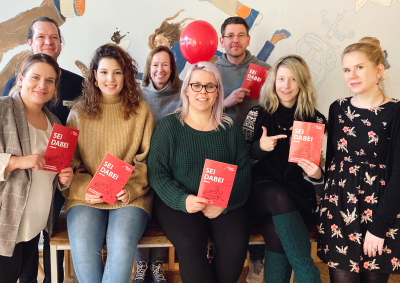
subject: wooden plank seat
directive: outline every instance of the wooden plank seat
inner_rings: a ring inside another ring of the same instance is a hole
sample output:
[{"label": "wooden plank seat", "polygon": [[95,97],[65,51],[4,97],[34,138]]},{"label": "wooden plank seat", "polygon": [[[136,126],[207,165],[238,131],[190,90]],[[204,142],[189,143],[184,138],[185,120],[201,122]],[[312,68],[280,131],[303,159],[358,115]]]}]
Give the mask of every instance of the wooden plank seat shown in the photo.
[{"label": "wooden plank seat", "polygon": [[[155,221],[151,221],[148,225],[143,235],[138,244],[139,249],[140,248],[169,247],[169,258],[166,270],[178,270],[179,268],[178,263],[175,262],[175,249],[164,233],[161,227]],[[64,250],[68,255],[70,251],[70,243],[68,235],[66,217],[64,216],[60,216],[54,228],[54,230],[50,239],[51,267],[51,283],[57,283],[58,273],[57,268],[57,255],[56,257],[57,250]],[[249,244],[253,245],[260,244],[264,244],[264,240],[260,229],[256,228],[252,228],[250,233]],[[71,266],[70,262],[66,260],[65,263],[65,274],[73,274],[73,266]],[[315,226],[315,229],[310,229],[310,241],[315,242],[317,238],[318,234]],[[209,245],[213,245],[212,239],[209,237]],[[245,265],[249,264],[247,260]]]}]

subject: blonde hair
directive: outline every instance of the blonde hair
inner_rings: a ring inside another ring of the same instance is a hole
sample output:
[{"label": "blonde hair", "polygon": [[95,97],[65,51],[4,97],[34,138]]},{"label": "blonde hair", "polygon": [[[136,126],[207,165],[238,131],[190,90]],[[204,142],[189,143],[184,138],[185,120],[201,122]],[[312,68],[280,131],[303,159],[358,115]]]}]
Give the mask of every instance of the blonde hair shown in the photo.
[{"label": "blonde hair", "polygon": [[[367,56],[368,60],[374,64],[377,68],[381,63],[386,70],[386,57],[380,45],[380,41],[374,37],[364,37],[357,43],[351,44],[345,48],[342,54],[342,62],[344,57],[344,56],[351,52],[356,51],[363,52]],[[378,86],[382,93],[385,94],[384,76],[380,76],[378,79]]]},{"label": "blonde hair", "polygon": [[180,113],[179,118],[183,125],[185,119],[188,115],[189,111],[189,100],[186,94],[186,91],[189,86],[189,82],[191,78],[192,73],[197,70],[201,70],[205,71],[210,72],[214,75],[217,82],[217,88],[218,96],[212,108],[212,124],[217,130],[219,125],[220,126],[225,129],[224,122],[230,125],[233,124],[233,120],[227,115],[223,113],[224,91],[221,75],[217,67],[213,64],[209,62],[200,62],[191,66],[186,75],[182,85],[180,97],[182,101],[182,107],[175,112]]},{"label": "blonde hair", "polygon": [[156,46],[154,42],[157,35],[161,35],[165,37],[168,41],[171,47],[176,43],[180,41],[180,37],[182,32],[186,26],[186,22],[191,20],[193,21],[196,19],[190,18],[186,18],[182,20],[179,22],[173,23],[169,23],[169,21],[173,20],[178,17],[181,12],[186,11],[183,9],[177,13],[173,16],[165,19],[161,24],[159,28],[158,28],[149,36],[148,45],[150,49],[152,49],[156,48]]},{"label": "blonde hair", "polygon": [[292,73],[300,89],[297,99],[297,105],[294,117],[296,119],[304,120],[308,117],[313,117],[316,113],[316,91],[312,81],[312,78],[310,70],[304,59],[297,55],[286,55],[288,56],[281,57],[274,65],[269,72],[267,80],[262,88],[259,101],[261,106],[267,110],[271,115],[277,110],[280,103],[276,89],[275,83],[278,69],[282,66],[288,68]]}]

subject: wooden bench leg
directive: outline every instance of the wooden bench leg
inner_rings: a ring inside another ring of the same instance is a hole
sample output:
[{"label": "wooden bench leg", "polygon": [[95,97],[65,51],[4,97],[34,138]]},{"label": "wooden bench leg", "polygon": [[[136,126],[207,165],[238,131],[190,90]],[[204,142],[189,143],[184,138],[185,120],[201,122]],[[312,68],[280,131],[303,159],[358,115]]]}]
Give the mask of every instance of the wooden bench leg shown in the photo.
[{"label": "wooden bench leg", "polygon": [[51,267],[51,282],[54,283],[58,283],[58,274],[57,263],[58,265],[57,258],[57,246],[55,245],[50,245],[50,257],[51,263],[50,261]]},{"label": "wooden bench leg", "polygon": [[43,276],[44,277],[45,276],[43,267],[40,265],[40,262],[38,265],[38,270],[42,277]]},{"label": "wooden bench leg", "polygon": [[292,283],[294,282],[294,277],[295,279],[294,275],[294,271],[292,269],[291,277],[289,282]]},{"label": "wooden bench leg", "polygon": [[175,270],[175,249],[174,247],[170,247],[169,250],[169,270]]}]

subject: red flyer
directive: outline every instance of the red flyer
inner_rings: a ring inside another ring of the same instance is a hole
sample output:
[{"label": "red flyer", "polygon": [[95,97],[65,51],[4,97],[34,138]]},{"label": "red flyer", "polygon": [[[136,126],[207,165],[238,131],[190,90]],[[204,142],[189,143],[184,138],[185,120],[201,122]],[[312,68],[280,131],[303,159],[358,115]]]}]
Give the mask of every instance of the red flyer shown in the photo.
[{"label": "red flyer", "polygon": [[133,172],[135,167],[110,154],[107,154],[90,183],[86,191],[91,194],[97,195],[101,195],[103,201],[113,205],[117,199],[117,195],[124,187]]},{"label": "red flyer", "polygon": [[269,69],[258,65],[253,63],[251,63],[245,76],[244,81],[241,87],[246,88],[250,90],[250,97],[254,99],[259,99],[261,89],[266,80],[269,70]]},{"label": "red flyer", "polygon": [[198,196],[203,197],[209,200],[209,203],[204,203],[212,205],[226,208],[228,204],[237,170],[237,166],[208,159],[206,159],[205,162],[198,192]]},{"label": "red flyer", "polygon": [[292,132],[291,142],[290,149],[289,158],[289,162],[298,163],[298,159],[302,158],[309,160],[315,164],[320,165],[320,161],[321,157],[322,147],[324,139],[324,134],[325,124],[305,122],[299,121],[294,121]]},{"label": "red flyer", "polygon": [[70,167],[74,154],[75,149],[77,144],[80,131],[72,128],[57,124],[54,124],[53,130],[46,151],[45,156],[46,164],[44,170],[56,172],[61,172],[61,170],[65,168]]}]

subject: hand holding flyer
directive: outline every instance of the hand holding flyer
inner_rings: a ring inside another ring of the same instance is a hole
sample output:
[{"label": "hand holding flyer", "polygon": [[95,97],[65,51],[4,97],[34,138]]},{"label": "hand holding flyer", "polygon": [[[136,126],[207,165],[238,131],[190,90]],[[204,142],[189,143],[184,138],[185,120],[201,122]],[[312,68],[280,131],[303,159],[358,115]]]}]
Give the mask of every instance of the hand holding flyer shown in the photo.
[{"label": "hand holding flyer", "polygon": [[80,131],[75,129],[64,126],[63,125],[55,124],[51,135],[45,155],[46,164],[43,170],[49,171],[58,172],[60,173],[62,169],[70,167],[74,154],[75,149],[77,144],[78,138]]},{"label": "hand holding flyer", "polygon": [[125,162],[110,154],[107,154],[103,160],[97,171],[85,192],[96,195],[101,195],[103,201],[113,205],[117,199],[117,195],[124,187],[133,172],[135,167]]},{"label": "hand holding flyer", "polygon": [[266,68],[253,63],[251,63],[245,76],[244,81],[241,87],[246,88],[250,90],[250,97],[254,99],[259,99],[261,89],[266,80],[269,71],[270,70]]},{"label": "hand holding flyer", "polygon": [[233,187],[235,176],[236,176],[237,166],[208,159],[206,159],[205,162],[198,192],[198,196],[203,197],[209,200],[209,203],[205,203],[206,205],[210,205],[222,207],[227,208],[231,192]]},{"label": "hand holding flyer", "polygon": [[306,159],[318,165],[320,164],[321,155],[324,136],[325,124],[305,122],[299,121],[294,121],[293,126],[292,133],[289,156],[289,162],[297,163],[300,158]]}]

